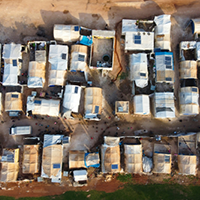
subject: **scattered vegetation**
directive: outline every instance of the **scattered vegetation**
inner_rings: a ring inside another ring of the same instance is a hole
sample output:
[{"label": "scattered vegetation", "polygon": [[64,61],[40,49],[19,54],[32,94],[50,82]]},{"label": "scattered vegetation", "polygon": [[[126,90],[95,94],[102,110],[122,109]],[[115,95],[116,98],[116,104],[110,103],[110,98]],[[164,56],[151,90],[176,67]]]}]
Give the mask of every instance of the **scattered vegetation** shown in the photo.
[{"label": "scattered vegetation", "polygon": [[118,180],[122,182],[130,182],[132,179],[132,175],[130,174],[118,174],[117,179]]}]

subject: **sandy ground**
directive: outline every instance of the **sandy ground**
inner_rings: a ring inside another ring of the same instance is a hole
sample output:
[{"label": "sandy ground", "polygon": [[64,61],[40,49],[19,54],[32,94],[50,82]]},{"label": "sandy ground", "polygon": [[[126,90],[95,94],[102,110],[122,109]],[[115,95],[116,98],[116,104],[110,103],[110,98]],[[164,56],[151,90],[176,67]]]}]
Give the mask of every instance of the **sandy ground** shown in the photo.
[{"label": "sandy ground", "polygon": [[[172,32],[173,36],[172,49],[175,52],[177,44],[182,40],[187,39],[191,39],[191,35],[186,31],[182,30],[189,19],[199,17],[200,2],[192,0],[179,0],[175,1],[171,0],[157,0],[153,1],[149,0],[125,1],[112,0],[108,1],[104,0],[79,0],[73,1],[57,0],[37,0],[33,1],[27,0],[0,0],[0,42],[18,42],[23,43],[33,36],[39,35],[43,34],[47,39],[53,39],[52,28],[55,23],[68,24],[78,24],[90,28],[97,29],[104,29],[106,23],[110,29],[114,29],[117,24],[124,18],[141,19],[153,19],[153,16],[165,13],[172,14]],[[144,117],[131,115],[121,116],[117,119],[113,116],[114,104],[115,100],[128,100],[132,101],[131,90],[131,83],[127,80],[116,80],[115,84],[111,84],[111,79],[115,79],[116,73],[112,74],[111,78],[103,77],[99,78],[99,72],[92,72],[95,86],[102,86],[104,94],[102,121],[98,123],[92,122],[86,122],[81,119],[71,120],[67,120],[58,118],[32,119],[28,119],[24,116],[19,120],[11,120],[4,112],[1,120],[0,131],[0,138],[2,142],[0,147],[14,147],[12,146],[23,144],[23,138],[20,136],[9,136],[9,128],[13,125],[31,125],[33,128],[33,135],[37,136],[46,133],[61,133],[72,137],[69,149],[83,150],[90,149],[99,145],[103,142],[103,135],[109,135],[128,136],[135,135],[134,131],[139,130],[147,130],[159,135],[173,134],[174,132],[199,131],[200,127],[199,122],[200,116],[183,118],[178,116],[175,120],[159,120],[155,119],[151,116]],[[0,195],[23,196],[39,196],[60,194],[69,189],[74,189],[64,187],[32,183],[21,187],[14,185],[13,187],[8,184],[8,188],[17,187],[13,190],[6,191],[0,189]],[[116,40],[115,55],[115,64],[124,71],[126,68],[123,55],[120,51],[120,42]],[[109,191],[114,191],[120,185],[109,182],[109,188],[107,183],[100,184],[98,181],[88,186],[88,188]],[[178,55],[175,53],[175,73],[176,77],[175,88],[176,97],[179,86],[178,75]],[[148,178],[138,176],[138,183],[142,183],[146,184],[145,180]],[[48,124],[51,127],[45,128]],[[157,180],[164,180],[163,177]]]}]

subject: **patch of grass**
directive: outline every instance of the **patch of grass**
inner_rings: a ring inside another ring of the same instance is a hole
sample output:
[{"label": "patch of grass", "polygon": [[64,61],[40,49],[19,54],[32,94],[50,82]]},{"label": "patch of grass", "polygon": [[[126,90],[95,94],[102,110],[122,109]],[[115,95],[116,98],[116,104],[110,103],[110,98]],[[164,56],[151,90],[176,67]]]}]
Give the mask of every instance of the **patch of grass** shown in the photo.
[{"label": "patch of grass", "polygon": [[167,183],[172,179],[170,178],[166,179],[163,179],[164,184],[165,183]]},{"label": "patch of grass", "polygon": [[[200,186],[186,186],[175,184],[158,184],[138,185],[132,184],[128,183],[130,184],[125,184],[124,188],[120,190],[118,190],[112,193],[108,193],[96,191],[93,190],[88,192],[82,191],[69,191],[61,195],[57,196],[38,197],[38,198],[34,197],[30,198],[31,197],[20,198],[17,200],[73,200],[126,200],[162,200],[167,200],[171,199],[182,200],[186,199],[189,200],[198,200],[200,195]],[[0,200],[15,200],[15,198],[11,197],[0,197]]]},{"label": "patch of grass", "polygon": [[130,174],[118,174],[117,179],[118,180],[122,182],[130,182],[132,179],[132,175]]}]

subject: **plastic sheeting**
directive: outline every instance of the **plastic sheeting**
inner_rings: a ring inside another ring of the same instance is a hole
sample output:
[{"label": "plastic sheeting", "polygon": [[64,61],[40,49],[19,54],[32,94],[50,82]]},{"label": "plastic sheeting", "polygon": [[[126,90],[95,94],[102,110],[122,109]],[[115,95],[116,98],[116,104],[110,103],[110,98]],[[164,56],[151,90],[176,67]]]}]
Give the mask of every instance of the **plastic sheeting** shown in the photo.
[{"label": "plastic sheeting", "polygon": [[92,167],[96,168],[100,167],[100,162],[99,153],[97,152],[95,153],[85,153],[84,162],[85,160],[85,165],[87,168]]},{"label": "plastic sheeting", "polygon": [[83,181],[87,181],[87,170],[74,170],[73,173],[74,177],[74,181],[76,182]]},{"label": "plastic sheeting", "polygon": [[171,51],[171,40],[170,36],[171,30],[171,15],[165,15],[165,14],[163,15],[155,16],[154,21],[156,24],[157,25],[155,29],[155,47],[158,48]]},{"label": "plastic sheeting", "polygon": [[13,43],[9,44],[4,44],[3,49],[3,56],[2,56],[4,60],[4,68],[3,81],[3,85],[8,86],[14,86],[19,85],[18,82],[18,77],[20,70],[20,68],[19,70],[21,64],[19,61],[19,59],[22,59],[21,50],[21,44],[16,44]]},{"label": "plastic sheeting", "polygon": [[22,108],[22,94],[17,92],[8,92],[10,93],[6,93],[5,96],[5,111],[20,111],[24,110]]},{"label": "plastic sheeting", "polygon": [[39,145],[24,145],[23,156],[22,168],[22,172],[26,174],[26,173],[31,174],[38,173],[39,171]]},{"label": "plastic sheeting", "polygon": [[28,96],[27,99],[27,112],[30,111],[32,111],[32,114],[55,116],[58,116],[60,112],[60,100],[48,99],[44,99],[36,98]]},{"label": "plastic sheeting", "polygon": [[158,153],[154,153],[154,159],[153,157],[154,163],[154,167],[153,172],[156,173],[165,173],[170,174],[171,172],[171,154]]},{"label": "plastic sheeting", "polygon": [[21,58],[21,44],[16,44],[13,43],[9,44],[4,44],[3,49],[3,53],[2,58],[5,59],[17,59]]},{"label": "plastic sheeting", "polygon": [[91,45],[93,42],[93,40],[91,36],[81,36],[80,43],[81,44],[88,46],[92,46]]},{"label": "plastic sheeting", "polygon": [[148,76],[147,59],[147,54],[143,53],[140,53],[136,54],[131,54],[130,57],[130,78],[132,82],[134,80],[137,87],[143,88],[147,86],[148,84]]},{"label": "plastic sheeting", "polygon": [[197,19],[192,19],[192,33],[200,33],[200,18],[195,18]]},{"label": "plastic sheeting", "polygon": [[60,182],[61,180],[62,164],[63,152],[63,148],[61,143],[62,141],[63,135],[44,135],[44,140],[43,149],[42,160],[41,177],[46,178],[50,178],[56,182]]},{"label": "plastic sheeting", "polygon": [[125,50],[136,51],[153,51],[154,47],[154,33],[152,32],[126,32],[125,35]]},{"label": "plastic sheeting", "polygon": [[153,163],[152,158],[150,158],[145,156],[142,158],[143,166],[143,171],[146,173],[150,173],[153,167]]},{"label": "plastic sheeting", "polygon": [[[49,141],[45,142],[46,140],[45,134],[44,139],[44,143],[42,157],[42,162],[41,177],[46,178],[50,178],[55,182],[59,182],[61,181],[62,165],[63,152],[63,148],[61,144],[55,144],[47,145]],[[55,135],[49,135],[54,138],[52,141],[54,141],[58,138],[55,139]],[[48,138],[48,140],[52,140],[49,138]],[[62,137],[61,135],[60,138]]]},{"label": "plastic sheeting", "polygon": [[196,155],[178,155],[178,163],[179,173],[180,173],[184,175],[196,175],[196,171],[197,161]]},{"label": "plastic sheeting", "polygon": [[88,48],[87,46],[79,45],[72,45],[71,48],[71,55],[70,66],[70,70],[79,70],[84,71],[86,70],[87,62],[87,56]]},{"label": "plastic sheeting", "polygon": [[122,35],[125,35],[126,32],[137,32],[138,30],[138,26],[136,24],[137,20],[135,20],[123,19],[122,22]]},{"label": "plastic sheeting", "polygon": [[29,88],[42,88],[44,86],[45,80],[45,73],[46,71],[45,66],[45,62],[40,62],[32,61],[30,62],[29,63],[29,73],[28,71],[29,76],[28,80],[28,84],[27,84]]},{"label": "plastic sheeting", "polygon": [[80,34],[80,30],[79,26],[75,25],[64,25],[56,24],[55,23],[53,32],[54,36],[54,39],[57,40],[64,42],[74,42],[78,40],[79,40]]},{"label": "plastic sheeting", "polygon": [[85,165],[85,160],[84,162],[85,153],[87,152],[83,151],[69,151],[69,169],[81,168],[85,168],[86,167]]},{"label": "plastic sheeting", "polygon": [[154,98],[154,114],[155,118],[173,118],[175,117],[175,113],[174,98],[174,93],[170,92],[156,92]]},{"label": "plastic sheeting", "polygon": [[179,95],[180,97],[180,114],[185,115],[195,115],[199,114],[199,91],[198,87],[183,87],[185,88],[181,88],[180,91]]},{"label": "plastic sheeting", "polygon": [[180,71],[180,79],[197,79],[197,62],[192,60],[186,60],[188,61],[184,61],[180,62],[180,68],[179,73]]},{"label": "plastic sheeting", "polygon": [[84,118],[92,120],[101,120],[98,117],[98,115],[100,115],[102,111],[102,89],[100,88],[94,87],[90,87],[85,89],[85,114]]},{"label": "plastic sheeting", "polygon": [[136,145],[124,145],[124,149],[125,163],[125,171],[129,173],[141,173],[142,171],[142,145],[140,144]]},{"label": "plastic sheeting", "polygon": [[[116,144],[119,140],[119,138],[109,137],[104,137],[104,142],[105,142],[101,147],[101,162],[102,172],[105,173],[115,173],[120,172],[120,151],[119,144],[120,143]],[[115,145],[117,146],[114,146]]]},{"label": "plastic sheeting", "polygon": [[79,105],[80,105],[80,101],[82,89],[80,86],[72,85],[66,85],[65,88],[65,90],[63,102],[64,112],[70,111],[73,112],[78,113]]},{"label": "plastic sheeting", "polygon": [[173,53],[171,52],[155,52],[155,57],[156,75],[156,80],[157,82],[161,82],[174,83],[174,68]]},{"label": "plastic sheeting", "polygon": [[49,55],[49,59],[48,60],[50,64],[49,78],[49,82],[48,85],[58,85],[63,86],[65,81],[66,72],[68,64],[68,46],[66,45],[50,45]]},{"label": "plastic sheeting", "polygon": [[147,95],[135,95],[134,98],[134,114],[148,115],[150,112],[150,103],[149,96]]}]

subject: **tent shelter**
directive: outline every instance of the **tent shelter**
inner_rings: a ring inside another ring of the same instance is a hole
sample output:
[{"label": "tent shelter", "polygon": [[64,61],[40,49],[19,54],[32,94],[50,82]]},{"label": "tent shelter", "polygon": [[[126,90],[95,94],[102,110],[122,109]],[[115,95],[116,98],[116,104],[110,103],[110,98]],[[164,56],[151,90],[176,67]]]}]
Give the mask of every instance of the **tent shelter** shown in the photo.
[{"label": "tent shelter", "polygon": [[66,85],[65,88],[65,90],[63,102],[63,111],[64,115],[68,116],[68,111],[70,116],[72,111],[73,112],[78,113],[79,105],[80,105],[80,101],[82,89],[80,86],[74,85]]},{"label": "tent shelter", "polygon": [[116,101],[115,104],[115,114],[129,114],[129,101]]},{"label": "tent shelter", "polygon": [[180,59],[181,61],[190,60],[196,60],[196,54],[195,56],[197,43],[196,41],[181,41],[179,45],[179,53]]},{"label": "tent shelter", "polygon": [[83,151],[69,151],[69,169],[85,168],[85,162],[84,160],[85,154],[87,152]]},{"label": "tent shelter", "polygon": [[0,181],[5,182],[13,182],[17,180],[19,169],[19,149],[3,149],[3,152],[1,162],[1,176]]},{"label": "tent shelter", "polygon": [[153,156],[154,163],[154,167],[153,172],[156,173],[165,173],[170,174],[171,172],[171,154],[167,153],[154,153],[154,158]]},{"label": "tent shelter", "polygon": [[32,111],[32,114],[35,115],[45,115],[54,116],[58,116],[60,112],[60,100],[48,99],[36,98],[32,96],[28,96],[27,99],[27,112],[28,112]]},{"label": "tent shelter", "polygon": [[102,90],[101,88],[93,87],[89,87],[85,89],[85,114],[84,118],[90,120],[100,120],[99,115],[101,115],[102,109]]},{"label": "tent shelter", "polygon": [[171,51],[171,19],[171,15],[167,15],[165,14],[163,15],[155,16],[154,21],[156,23],[155,34],[155,48],[159,48],[163,50],[167,50]]},{"label": "tent shelter", "polygon": [[124,147],[125,164],[125,171],[128,173],[142,173],[142,146],[141,144],[137,144],[133,145],[125,144]]},{"label": "tent shelter", "polygon": [[150,113],[150,103],[149,96],[147,95],[135,95],[134,98],[134,114],[147,115]]},{"label": "tent shelter", "polygon": [[179,173],[185,175],[196,175],[196,171],[197,161],[196,155],[178,155],[178,163]]},{"label": "tent shelter", "polygon": [[193,35],[195,33],[199,34],[197,33],[200,33],[200,18],[195,18],[197,19],[191,19],[192,24],[191,22],[192,25],[192,31]]},{"label": "tent shelter", "polygon": [[148,84],[148,76],[147,59],[147,54],[143,53],[140,53],[136,54],[131,54],[130,57],[130,79],[131,81],[135,81],[136,86],[142,88],[146,87]]},{"label": "tent shelter", "polygon": [[180,88],[180,94],[179,92],[180,100],[180,114],[183,115],[195,115],[199,114],[199,91],[198,87],[182,87],[184,88]]},{"label": "tent shelter", "polygon": [[170,92],[156,92],[154,95],[154,117],[157,118],[173,118],[175,117],[175,113],[174,98],[174,93]]},{"label": "tent shelter", "polygon": [[43,88],[44,86],[45,81],[46,65],[46,58],[47,50],[46,52],[47,46],[45,41],[31,41],[27,43],[29,44],[28,45],[30,58],[28,76],[28,82],[27,84],[29,88]]},{"label": "tent shelter", "polygon": [[23,111],[22,106],[22,101],[23,95],[22,93],[14,92],[8,92],[10,93],[6,93],[5,96],[5,111],[11,112],[10,111],[16,112],[14,111],[21,112]]},{"label": "tent shelter", "polygon": [[55,23],[53,32],[54,36],[54,39],[59,41],[66,42],[75,42],[79,40],[80,36],[80,27],[77,25],[66,25],[56,24]]},{"label": "tent shelter", "polygon": [[29,73],[28,83],[28,87],[31,88],[40,88],[44,86],[45,80],[45,76],[46,68],[45,70],[46,65],[45,67],[45,62],[40,62],[33,61],[29,62],[29,70],[28,75]]},{"label": "tent shelter", "polygon": [[70,66],[70,70],[76,70],[85,71],[87,64],[87,57],[88,47],[83,45],[79,45],[75,44],[77,45],[72,45],[71,48],[71,53]]},{"label": "tent shelter", "polygon": [[173,53],[171,52],[155,52],[155,57],[156,75],[156,82],[164,82],[173,84],[174,82],[174,70]]},{"label": "tent shelter", "polygon": [[154,47],[154,33],[152,32],[148,32],[140,31],[142,32],[134,31],[132,32],[126,32],[125,35],[125,50],[128,51],[146,51],[150,52],[153,51]]},{"label": "tent shelter", "polygon": [[5,86],[14,86],[19,85],[18,82],[18,76],[19,76],[22,64],[22,57],[21,48],[21,44],[16,44],[12,43],[10,44],[4,44],[3,49],[3,54],[2,58],[4,59],[4,71],[2,84]]},{"label": "tent shelter", "polygon": [[68,64],[68,46],[66,45],[50,45],[49,55],[49,59],[48,60],[50,64],[49,71],[49,76],[48,85],[56,85],[63,86],[65,81],[66,72]]},{"label": "tent shelter", "polygon": [[180,75],[180,79],[191,79],[189,78],[197,79],[197,62],[193,60],[189,60],[185,61],[181,61],[180,64],[180,71],[179,69],[180,73],[179,73]]},{"label": "tent shelter", "polygon": [[76,182],[83,181],[87,181],[87,170],[74,170],[73,173],[75,183]]},{"label": "tent shelter", "polygon": [[111,137],[106,137],[105,135],[104,139],[104,143],[101,147],[101,162],[102,172],[105,173],[115,173],[120,172],[120,156],[119,139],[121,138]]},{"label": "tent shelter", "polygon": [[22,168],[22,172],[25,174],[34,174],[39,172],[39,145],[24,145],[23,158]]},{"label": "tent shelter", "polygon": [[63,152],[63,148],[62,143],[63,135],[44,135],[43,151],[42,158],[41,177],[46,178],[50,178],[52,182],[60,182],[61,180],[62,166]]}]

